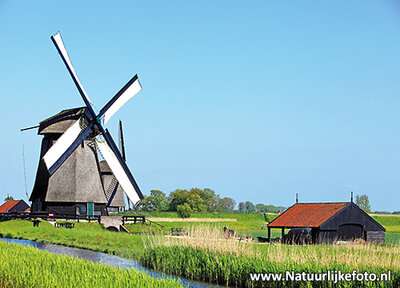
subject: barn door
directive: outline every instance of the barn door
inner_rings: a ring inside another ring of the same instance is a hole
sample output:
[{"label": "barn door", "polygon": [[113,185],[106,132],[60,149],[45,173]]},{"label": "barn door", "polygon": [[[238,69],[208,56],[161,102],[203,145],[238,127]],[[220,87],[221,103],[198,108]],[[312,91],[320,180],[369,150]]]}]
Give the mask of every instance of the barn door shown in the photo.
[{"label": "barn door", "polygon": [[353,240],[357,238],[365,239],[364,238],[364,229],[362,225],[356,224],[344,224],[340,226],[339,225],[338,234],[338,238],[341,240]]},{"label": "barn door", "polygon": [[94,214],[94,204],[93,202],[89,202],[88,204],[87,202],[87,215],[89,216],[93,216]]}]

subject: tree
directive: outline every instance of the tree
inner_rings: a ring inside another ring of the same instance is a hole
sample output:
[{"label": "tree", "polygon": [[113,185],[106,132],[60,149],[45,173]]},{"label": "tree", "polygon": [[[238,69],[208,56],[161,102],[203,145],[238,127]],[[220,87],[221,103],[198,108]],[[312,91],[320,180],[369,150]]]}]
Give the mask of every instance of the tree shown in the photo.
[{"label": "tree", "polygon": [[206,212],[207,210],[207,206],[204,204],[205,202],[198,193],[194,192],[190,192],[190,193],[185,204],[189,204],[189,205],[193,212]]},{"label": "tree", "polygon": [[189,190],[183,189],[178,189],[170,193],[169,198],[169,211],[177,211],[177,206],[185,204],[183,203],[188,203],[191,208],[193,212],[214,212],[218,210],[220,203],[220,199],[219,195],[216,195],[214,191],[208,188],[202,189],[197,188],[193,188]]},{"label": "tree", "polygon": [[134,209],[134,210],[139,211],[151,212],[150,211],[150,205],[148,199],[147,201],[148,197],[149,196],[144,195],[144,197],[140,202]]},{"label": "tree", "polygon": [[150,192],[150,196],[144,196],[144,198],[136,208],[136,210],[148,212],[160,211],[164,211],[167,210],[168,206],[168,200],[166,196],[162,191],[158,190],[151,190]]},{"label": "tree", "polygon": [[366,212],[369,213],[371,211],[368,196],[364,194],[362,195],[356,195],[356,204],[362,209]]},{"label": "tree", "polygon": [[219,203],[217,211],[220,212],[231,212],[234,210],[236,203],[233,199],[228,197],[223,197],[225,198],[219,199]]},{"label": "tree", "polygon": [[238,206],[238,208],[239,212],[244,213],[246,212],[246,207],[244,202],[240,202]]},{"label": "tree", "polygon": [[189,191],[187,190],[181,189],[177,189],[173,191],[171,191],[169,197],[169,211],[177,211],[177,206],[184,204],[187,200],[189,193]]},{"label": "tree", "polygon": [[277,213],[279,211],[283,211],[287,208],[282,206],[266,205],[260,203],[256,205],[256,210],[260,212],[275,213]]},{"label": "tree", "polygon": [[203,189],[203,193],[205,202],[205,204],[207,207],[207,211],[209,212],[213,212],[217,211],[219,204],[220,199],[219,195],[216,195],[214,191],[208,188],[204,188],[206,189]]},{"label": "tree", "polygon": [[177,213],[179,217],[184,218],[189,218],[191,215],[193,211],[188,203],[183,203],[185,204],[179,205],[177,207]]},{"label": "tree", "polygon": [[218,207],[219,196],[215,194],[216,193],[212,190],[208,188],[201,189],[197,188],[193,188],[189,190],[189,195],[196,194],[201,198],[203,203],[201,203],[205,206],[206,210],[203,212],[215,212]]},{"label": "tree", "polygon": [[256,211],[255,208],[254,204],[252,202],[248,201],[246,201],[245,204],[246,213],[252,213]]},{"label": "tree", "polygon": [[262,212],[267,212],[267,208],[266,205],[259,203],[260,204],[256,204],[256,207],[255,205],[257,211]]},{"label": "tree", "polygon": [[8,194],[7,193],[7,197],[3,200],[6,201],[11,201],[15,200],[13,197]]},{"label": "tree", "polygon": [[147,198],[150,203],[151,209],[151,211],[163,211],[167,210],[168,206],[168,200],[166,196],[166,194],[159,190],[151,190],[150,192],[150,196]]}]

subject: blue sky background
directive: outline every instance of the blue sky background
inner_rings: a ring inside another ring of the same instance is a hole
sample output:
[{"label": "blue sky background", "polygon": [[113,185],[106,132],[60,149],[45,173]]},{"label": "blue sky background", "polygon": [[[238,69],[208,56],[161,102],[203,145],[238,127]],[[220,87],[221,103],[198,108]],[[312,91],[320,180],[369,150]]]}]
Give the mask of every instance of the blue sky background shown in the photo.
[{"label": "blue sky background", "polygon": [[[128,164],[143,192],[148,195],[150,189],[159,189],[167,193],[178,188],[209,187],[222,196],[232,197],[236,200],[287,206],[293,204],[297,192],[302,202],[349,201],[351,191],[368,195],[373,210],[400,210],[400,119],[399,115],[400,57],[400,5],[394,1],[280,1],[17,1],[0,0],[0,63],[2,123],[1,159],[2,199],[8,193],[18,198],[26,198],[25,192],[20,128],[34,125],[64,109],[82,106],[83,102],[49,37],[60,30],[72,61],[82,83],[97,108],[101,108],[134,74],[138,74],[144,89],[119,111],[107,125],[116,140],[118,118],[124,122]],[[41,138],[35,131],[24,132],[28,194],[33,187],[38,161]]]}]

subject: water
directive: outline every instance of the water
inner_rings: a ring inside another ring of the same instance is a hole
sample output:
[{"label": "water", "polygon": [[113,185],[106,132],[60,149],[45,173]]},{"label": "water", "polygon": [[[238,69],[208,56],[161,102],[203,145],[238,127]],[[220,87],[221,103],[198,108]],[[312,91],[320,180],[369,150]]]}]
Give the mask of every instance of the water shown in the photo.
[{"label": "water", "polygon": [[9,243],[14,243],[26,246],[32,246],[36,248],[58,254],[71,256],[110,266],[115,267],[119,267],[127,269],[136,269],[155,278],[161,278],[165,279],[170,278],[174,279],[186,287],[201,288],[218,287],[222,287],[207,283],[192,281],[184,278],[158,272],[141,266],[138,261],[98,252],[52,244],[41,243],[27,240],[3,238],[0,238],[0,240]]}]

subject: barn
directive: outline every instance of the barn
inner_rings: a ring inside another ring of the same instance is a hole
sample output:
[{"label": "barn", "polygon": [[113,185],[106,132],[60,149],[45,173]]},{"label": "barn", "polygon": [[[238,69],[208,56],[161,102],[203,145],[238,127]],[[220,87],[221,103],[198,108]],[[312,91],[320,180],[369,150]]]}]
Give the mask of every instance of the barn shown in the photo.
[{"label": "barn", "polygon": [[0,213],[10,213],[14,212],[17,213],[21,212],[25,212],[31,207],[23,200],[12,200],[6,202],[2,205],[0,207]]},{"label": "barn", "polygon": [[357,238],[361,238],[368,242],[385,243],[385,228],[382,226],[353,202],[339,202],[337,203],[296,203],[275,219],[268,224],[268,239],[271,240],[271,228],[282,228],[282,237],[285,233],[285,229],[298,228],[311,228],[312,242],[315,244],[334,243],[338,240],[350,241]]}]

